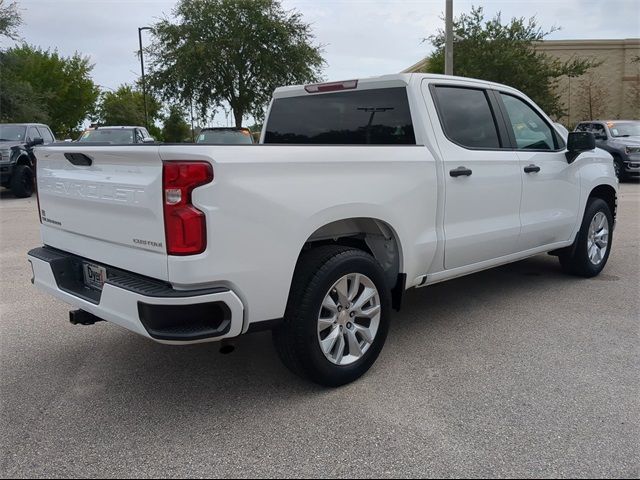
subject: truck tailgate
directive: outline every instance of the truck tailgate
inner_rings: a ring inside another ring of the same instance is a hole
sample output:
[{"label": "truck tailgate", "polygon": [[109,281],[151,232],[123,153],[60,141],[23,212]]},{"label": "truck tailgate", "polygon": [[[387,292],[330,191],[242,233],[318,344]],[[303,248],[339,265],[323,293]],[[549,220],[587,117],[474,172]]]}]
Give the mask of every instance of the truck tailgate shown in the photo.
[{"label": "truck tailgate", "polygon": [[162,197],[162,165],[157,146],[84,146],[76,144],[40,148],[36,149],[38,193],[44,244],[99,262],[163,280],[168,280]]}]

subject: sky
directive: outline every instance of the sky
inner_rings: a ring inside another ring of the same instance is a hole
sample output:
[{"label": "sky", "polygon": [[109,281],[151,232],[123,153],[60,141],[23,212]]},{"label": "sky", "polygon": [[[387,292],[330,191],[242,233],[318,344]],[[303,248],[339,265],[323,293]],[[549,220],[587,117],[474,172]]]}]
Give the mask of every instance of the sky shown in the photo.
[{"label": "sky", "polygon": [[[328,63],[323,76],[330,81],[401,72],[429,54],[430,45],[421,41],[443,26],[445,0],[283,0],[284,8],[298,10],[312,27],[317,43],[324,46],[324,57]],[[24,23],[20,33],[25,42],[45,48],[57,49],[62,55],[70,55],[77,51],[90,57],[94,67],[92,74],[95,82],[106,89],[115,89],[121,84],[134,82],[140,74],[140,65],[135,53],[138,48],[137,27],[151,25],[159,19],[170,15],[176,0],[18,0]],[[472,5],[483,5],[488,18],[500,11],[504,19],[535,16],[542,28],[561,27],[560,31],[553,33],[547,39],[599,39],[640,37],[640,0],[474,0],[454,0],[454,15],[470,11]],[[221,112],[214,123],[220,125],[227,124]],[[143,32],[143,42],[148,39],[149,32]]]}]

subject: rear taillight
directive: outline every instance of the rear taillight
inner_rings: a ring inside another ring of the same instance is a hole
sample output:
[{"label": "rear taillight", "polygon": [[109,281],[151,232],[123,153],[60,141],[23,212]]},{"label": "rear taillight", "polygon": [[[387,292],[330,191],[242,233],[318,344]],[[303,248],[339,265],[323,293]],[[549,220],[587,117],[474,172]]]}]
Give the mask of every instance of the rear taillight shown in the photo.
[{"label": "rear taillight", "polygon": [[165,232],[168,255],[192,255],[202,253],[206,247],[206,225],[204,213],[193,206],[191,196],[194,188],[208,183],[213,180],[213,170],[210,164],[206,162],[176,161],[164,161],[163,166],[163,189]]}]

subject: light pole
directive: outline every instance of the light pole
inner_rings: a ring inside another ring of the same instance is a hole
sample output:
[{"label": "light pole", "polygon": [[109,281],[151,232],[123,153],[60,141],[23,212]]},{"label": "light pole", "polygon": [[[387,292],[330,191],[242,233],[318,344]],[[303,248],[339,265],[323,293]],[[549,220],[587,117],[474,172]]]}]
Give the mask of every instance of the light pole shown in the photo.
[{"label": "light pole", "polygon": [[144,30],[152,30],[152,27],[138,27],[139,44],[140,50],[141,75],[143,95],[145,126],[149,130],[148,120],[147,107],[146,90],[146,86],[144,68],[144,63],[142,41],[142,36],[141,32]]},{"label": "light pole", "polygon": [[453,43],[454,38],[453,31],[453,0],[446,0],[445,23],[445,75],[453,75]]}]

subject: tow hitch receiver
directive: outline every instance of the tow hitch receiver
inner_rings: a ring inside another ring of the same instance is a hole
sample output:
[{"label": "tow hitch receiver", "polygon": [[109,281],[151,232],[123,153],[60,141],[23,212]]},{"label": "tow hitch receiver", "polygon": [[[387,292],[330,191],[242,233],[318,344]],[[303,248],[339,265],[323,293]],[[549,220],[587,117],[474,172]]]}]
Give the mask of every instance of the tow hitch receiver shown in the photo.
[{"label": "tow hitch receiver", "polygon": [[76,325],[92,325],[98,322],[104,321],[104,320],[90,313],[80,309],[78,310],[73,310],[69,312],[69,319],[71,324]]}]

